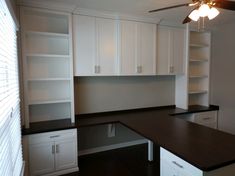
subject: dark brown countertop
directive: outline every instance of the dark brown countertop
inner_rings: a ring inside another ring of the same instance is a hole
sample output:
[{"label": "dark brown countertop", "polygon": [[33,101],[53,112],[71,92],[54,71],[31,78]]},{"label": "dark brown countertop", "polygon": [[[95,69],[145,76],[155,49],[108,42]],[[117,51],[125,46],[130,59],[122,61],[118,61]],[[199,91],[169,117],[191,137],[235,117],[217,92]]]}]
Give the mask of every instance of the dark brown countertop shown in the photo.
[{"label": "dark brown countertop", "polygon": [[111,123],[120,123],[164,148],[200,169],[204,171],[210,171],[230,164],[235,163],[235,136],[230,134],[195,124],[176,117],[177,115],[207,111],[218,110],[217,106],[204,107],[200,106],[192,106],[187,111],[177,108],[174,106],[169,106],[165,107],[149,108],[143,109],[129,110],[114,112],[109,112],[90,114],[76,115],[76,124],[72,124],[67,120],[47,122],[31,123],[31,128],[27,130],[23,130],[23,134],[31,134],[56,130],[60,130],[72,128],[79,128],[93,125],[97,125]]},{"label": "dark brown countertop", "polygon": [[55,131],[68,129],[77,128],[77,127],[76,123],[71,123],[71,120],[69,119],[63,119],[61,120],[46,121],[40,122],[30,123],[30,128],[22,128],[22,135],[27,135],[39,133]]}]

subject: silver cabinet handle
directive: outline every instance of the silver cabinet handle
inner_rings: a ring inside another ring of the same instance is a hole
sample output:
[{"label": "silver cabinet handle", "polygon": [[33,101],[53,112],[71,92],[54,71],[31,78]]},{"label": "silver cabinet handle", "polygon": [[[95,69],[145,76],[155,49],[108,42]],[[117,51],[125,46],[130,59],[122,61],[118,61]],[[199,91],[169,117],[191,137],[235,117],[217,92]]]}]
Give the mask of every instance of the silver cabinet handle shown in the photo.
[{"label": "silver cabinet handle", "polygon": [[170,73],[174,73],[174,67],[172,66],[170,66]]},{"label": "silver cabinet handle", "polygon": [[56,145],[56,153],[59,153],[59,145]]},{"label": "silver cabinet handle", "polygon": [[52,145],[52,154],[55,154],[55,145]]},{"label": "silver cabinet handle", "polygon": [[171,162],[180,168],[183,169],[184,167],[175,161],[173,161]]},{"label": "silver cabinet handle", "polygon": [[96,65],[95,65],[95,72],[96,74],[100,73],[100,69],[101,71],[100,66]]},{"label": "silver cabinet handle", "polygon": [[61,136],[59,135],[53,135],[55,136],[50,136],[50,138],[56,138]]},{"label": "silver cabinet handle", "polygon": [[137,66],[137,73],[142,73],[142,66]]}]

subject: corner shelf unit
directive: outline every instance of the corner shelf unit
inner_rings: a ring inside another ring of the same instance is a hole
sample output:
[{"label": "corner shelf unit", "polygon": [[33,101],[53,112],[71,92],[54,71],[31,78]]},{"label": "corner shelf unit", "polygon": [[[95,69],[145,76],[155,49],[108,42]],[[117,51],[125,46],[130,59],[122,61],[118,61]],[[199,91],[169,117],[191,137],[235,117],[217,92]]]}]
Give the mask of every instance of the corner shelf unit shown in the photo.
[{"label": "corner shelf unit", "polygon": [[210,69],[210,60],[211,36],[210,32],[202,32],[190,31],[189,34],[189,56],[188,77],[188,105],[198,105],[209,106],[209,91]]},{"label": "corner shelf unit", "polygon": [[21,7],[20,12],[21,26],[22,54],[24,89],[24,100],[25,122],[25,127],[30,128],[30,123],[42,121],[46,121],[64,119],[71,119],[71,123],[75,121],[74,119],[73,72],[72,41],[71,15],[67,13],[56,12],[25,7]]}]

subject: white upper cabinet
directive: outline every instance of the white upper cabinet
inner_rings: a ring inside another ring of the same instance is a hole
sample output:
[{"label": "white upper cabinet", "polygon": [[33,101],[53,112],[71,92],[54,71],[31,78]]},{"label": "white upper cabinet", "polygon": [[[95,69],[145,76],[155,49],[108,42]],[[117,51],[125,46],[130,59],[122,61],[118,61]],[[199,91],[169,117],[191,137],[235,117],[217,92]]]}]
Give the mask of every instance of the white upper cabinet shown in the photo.
[{"label": "white upper cabinet", "polygon": [[130,21],[126,21],[122,20],[120,23],[120,39],[119,44],[120,52],[119,50],[120,55],[119,66],[120,75],[156,75],[156,24],[145,23]]},{"label": "white upper cabinet", "polygon": [[73,26],[74,46],[74,65],[75,69],[74,69],[76,77],[77,76],[81,76],[94,74],[95,61],[96,57],[96,42],[95,19],[94,17],[82,16],[81,16],[75,15],[77,16],[73,16]]},{"label": "white upper cabinet", "polygon": [[120,49],[120,61],[119,59],[120,67],[120,74],[125,75],[135,75],[136,73],[137,61],[136,63],[137,52],[136,54],[137,44],[137,23],[128,21],[120,21],[120,43],[119,41]]},{"label": "white upper cabinet", "polygon": [[186,35],[185,29],[170,27],[163,26],[159,26],[158,29],[158,43],[157,47],[158,51],[157,64],[157,74],[160,75],[173,75],[184,74],[185,70],[185,62],[186,62],[185,58],[186,58],[185,54],[186,48],[185,41],[185,33]]},{"label": "white upper cabinet", "polygon": [[91,76],[98,75],[106,76],[115,75],[117,71],[116,67],[117,65],[117,24],[116,20],[100,18],[78,15],[73,15],[74,39],[74,47],[75,69],[75,76]]},{"label": "white upper cabinet", "polygon": [[113,75],[117,74],[117,25],[118,27],[117,22],[116,20],[108,19],[96,18],[96,32],[97,36],[96,41],[97,45],[97,50],[96,55],[97,53],[96,73],[102,75]]}]

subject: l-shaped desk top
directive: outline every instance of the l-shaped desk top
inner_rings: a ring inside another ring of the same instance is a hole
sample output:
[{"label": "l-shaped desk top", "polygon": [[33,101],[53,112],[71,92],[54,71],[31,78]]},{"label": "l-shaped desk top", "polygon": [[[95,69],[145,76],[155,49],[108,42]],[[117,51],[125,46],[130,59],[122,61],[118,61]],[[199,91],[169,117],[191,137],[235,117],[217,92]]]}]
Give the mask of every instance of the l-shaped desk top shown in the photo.
[{"label": "l-shaped desk top", "polygon": [[[76,116],[77,120],[76,124],[67,124],[67,128],[80,128],[88,126],[112,123],[120,123],[129,128],[160,146],[164,148],[203,171],[209,171],[231,164],[235,163],[235,136],[230,134],[192,123],[179,118],[173,117],[182,114],[207,111],[218,110],[218,107],[212,106],[208,108],[208,107],[195,106],[186,111],[181,109],[176,108],[172,105],[167,107],[152,108],[136,110],[130,110],[114,112],[101,113],[81,115]],[[64,120],[64,124],[69,123]],[[59,126],[59,122],[55,122]],[[28,134],[26,130],[24,134]],[[33,127],[31,130],[31,135],[32,133]],[[57,130],[62,130],[58,128]]]}]

